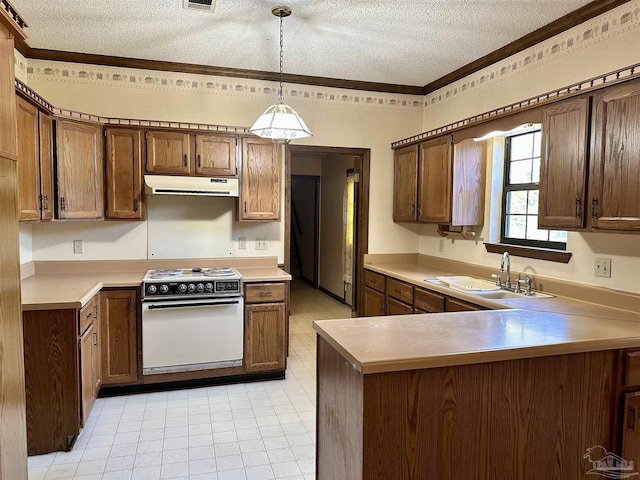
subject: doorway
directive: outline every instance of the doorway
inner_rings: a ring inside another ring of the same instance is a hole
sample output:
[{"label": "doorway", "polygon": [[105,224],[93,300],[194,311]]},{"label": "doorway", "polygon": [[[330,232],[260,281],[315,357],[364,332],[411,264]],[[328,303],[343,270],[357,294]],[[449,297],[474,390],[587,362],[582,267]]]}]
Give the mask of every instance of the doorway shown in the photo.
[{"label": "doorway", "polygon": [[[287,145],[285,149],[285,253],[285,269],[295,277],[303,279],[352,309],[357,314],[362,304],[360,281],[363,273],[364,255],[368,252],[369,190],[370,153],[368,149]],[[313,231],[313,242],[309,236]]]}]

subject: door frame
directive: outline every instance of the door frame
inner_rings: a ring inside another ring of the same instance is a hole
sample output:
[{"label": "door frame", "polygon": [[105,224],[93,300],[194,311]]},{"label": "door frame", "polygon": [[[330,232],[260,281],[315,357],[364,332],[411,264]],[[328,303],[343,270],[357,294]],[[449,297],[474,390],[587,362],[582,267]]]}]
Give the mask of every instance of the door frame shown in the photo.
[{"label": "door frame", "polygon": [[290,273],[290,240],[291,220],[290,216],[291,202],[291,159],[293,154],[305,153],[327,155],[354,155],[354,172],[359,175],[356,191],[357,208],[356,215],[356,247],[354,288],[355,292],[352,310],[361,315],[364,302],[364,293],[361,280],[364,274],[364,255],[368,253],[369,213],[370,167],[370,149],[361,148],[297,145],[285,145],[285,202],[284,225],[284,270]]},{"label": "door frame", "polygon": [[[314,229],[316,234],[314,240],[314,251],[313,255],[314,267],[314,277],[311,281],[315,289],[319,288],[319,245],[320,223],[320,190],[321,186],[320,183],[321,177],[316,175],[292,175],[288,178],[292,179],[293,177],[298,178],[313,179],[314,181],[315,192],[314,205]],[[303,277],[301,271],[301,279],[308,280],[307,278]]]}]

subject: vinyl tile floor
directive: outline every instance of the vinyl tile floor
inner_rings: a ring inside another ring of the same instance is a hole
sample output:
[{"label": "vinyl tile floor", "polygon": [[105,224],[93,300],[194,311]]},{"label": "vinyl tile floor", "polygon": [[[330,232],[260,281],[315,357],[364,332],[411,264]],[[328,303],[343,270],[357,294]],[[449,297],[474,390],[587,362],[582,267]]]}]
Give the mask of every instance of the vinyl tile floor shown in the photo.
[{"label": "vinyl tile floor", "polygon": [[73,479],[78,480],[158,480],[162,479],[221,480],[315,479],[315,333],[312,328],[313,320],[351,317],[350,309],[300,280],[291,284],[290,349],[286,379],[101,398],[96,400],[86,426],[82,431],[72,451],[28,457],[29,480]]}]

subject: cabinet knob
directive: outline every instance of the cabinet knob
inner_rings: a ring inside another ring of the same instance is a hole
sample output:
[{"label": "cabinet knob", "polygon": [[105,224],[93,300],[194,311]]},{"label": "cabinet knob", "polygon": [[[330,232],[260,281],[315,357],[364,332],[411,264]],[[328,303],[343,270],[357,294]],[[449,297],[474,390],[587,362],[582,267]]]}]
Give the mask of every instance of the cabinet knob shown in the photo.
[{"label": "cabinet knob", "polygon": [[575,216],[579,218],[581,217],[581,200],[578,198],[576,198],[575,207]]}]

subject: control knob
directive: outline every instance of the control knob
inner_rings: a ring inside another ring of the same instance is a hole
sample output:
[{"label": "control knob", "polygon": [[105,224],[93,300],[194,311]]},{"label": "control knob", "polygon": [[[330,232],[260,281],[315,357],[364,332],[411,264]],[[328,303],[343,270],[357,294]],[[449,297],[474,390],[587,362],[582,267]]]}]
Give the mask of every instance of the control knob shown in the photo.
[{"label": "control knob", "polygon": [[186,293],[187,291],[187,285],[185,284],[179,284],[178,287],[178,292],[182,294]]},{"label": "control knob", "polygon": [[189,284],[187,288],[188,288],[188,292],[191,293],[195,292],[196,288],[195,284]]},{"label": "control knob", "polygon": [[169,286],[164,284],[162,284],[161,286],[160,284],[159,290],[161,294],[165,294],[169,292]]},{"label": "control knob", "polygon": [[147,286],[147,291],[150,294],[155,294],[157,291],[157,286],[152,284]]},{"label": "control knob", "polygon": [[205,284],[205,288],[206,292],[210,292],[209,293],[213,292],[213,284],[209,282]]},{"label": "control knob", "polygon": [[204,288],[204,284],[200,283],[199,282],[196,286],[197,292],[201,293],[204,292],[205,286]]}]

